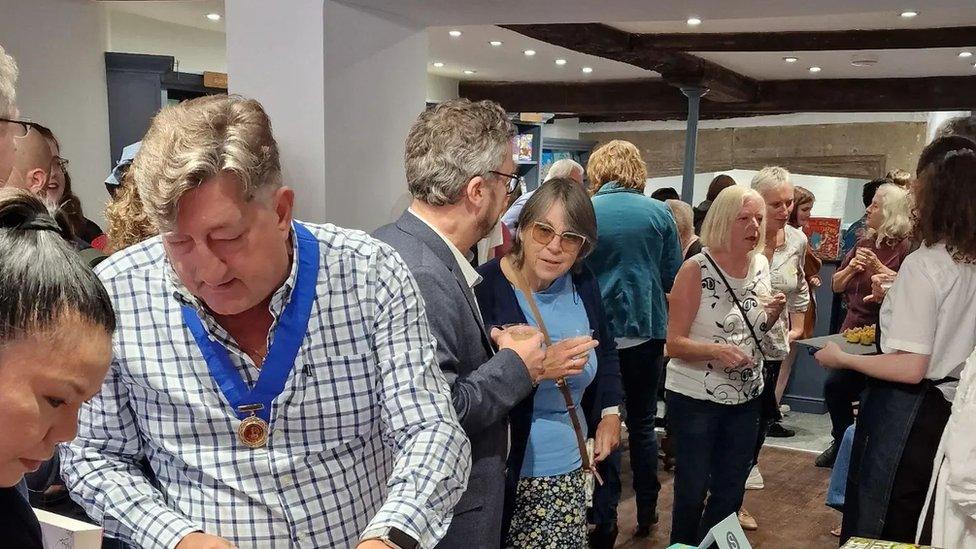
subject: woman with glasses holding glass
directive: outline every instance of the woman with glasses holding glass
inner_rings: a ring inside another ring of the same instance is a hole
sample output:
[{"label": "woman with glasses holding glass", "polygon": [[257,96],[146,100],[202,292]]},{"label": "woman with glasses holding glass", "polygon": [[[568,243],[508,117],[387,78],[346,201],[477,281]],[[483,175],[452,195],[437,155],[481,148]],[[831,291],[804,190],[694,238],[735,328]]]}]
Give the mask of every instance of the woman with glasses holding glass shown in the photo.
[{"label": "woman with glasses holding glass", "polygon": [[[682,262],[682,251],[675,222],[666,204],[643,195],[647,175],[646,166],[637,147],[627,141],[613,140],[598,148],[590,157],[587,168],[598,229],[598,246],[586,262],[599,281],[611,333],[617,342],[626,407],[631,463],[633,470],[637,512],[637,536],[647,536],[657,520],[656,508],[660,484],[657,479],[658,445],[654,429],[657,406],[657,388],[663,365],[667,318],[666,295]],[[614,459],[606,470],[607,476],[614,477],[608,486],[619,486],[618,472]],[[620,499],[618,492],[612,500]]]},{"label": "woman with glasses holding glass", "polygon": [[519,216],[512,249],[503,259],[490,261],[478,270],[484,280],[474,290],[486,325],[531,324],[547,333],[546,372],[536,389],[511,412],[511,450],[508,457],[504,540],[506,548],[537,547],[586,548],[586,477],[593,469],[588,455],[584,456],[586,436],[595,436],[593,462],[601,462],[619,445],[620,427],[619,407],[622,395],[617,354],[602,307],[600,291],[595,278],[581,263],[594,247],[596,239],[596,222],[590,198],[579,184],[569,179],[554,179],[541,186],[526,203]]}]

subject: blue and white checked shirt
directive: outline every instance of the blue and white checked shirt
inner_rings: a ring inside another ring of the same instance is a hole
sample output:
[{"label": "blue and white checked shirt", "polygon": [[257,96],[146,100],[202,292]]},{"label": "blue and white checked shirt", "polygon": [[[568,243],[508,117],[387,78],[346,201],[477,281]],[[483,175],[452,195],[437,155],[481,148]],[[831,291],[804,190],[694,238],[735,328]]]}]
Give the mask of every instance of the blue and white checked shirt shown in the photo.
[{"label": "blue and white checked shirt", "polygon": [[[101,264],[98,271],[112,298],[118,317],[113,364],[100,395],[81,408],[78,438],[61,449],[63,474],[74,498],[112,535],[142,547],[174,547],[183,536],[197,530],[227,538],[241,547],[355,547],[359,539],[397,527],[420,541],[421,547],[432,547],[447,532],[453,509],[465,489],[470,466],[470,446],[453,409],[448,386],[438,366],[420,292],[404,263],[390,247],[361,233],[330,226],[306,225],[321,242],[320,274],[308,332],[283,393],[274,401],[269,445],[252,451],[237,440],[239,420],[210,375],[205,362],[181,315],[181,303],[201,307],[180,284],[166,259],[158,237],[119,253]],[[206,328],[226,349],[251,387],[260,372],[212,317],[203,313]],[[272,298],[273,333],[295,282],[297,261],[293,261],[291,276]],[[160,486],[155,488],[140,470],[140,459],[147,458]]]}]

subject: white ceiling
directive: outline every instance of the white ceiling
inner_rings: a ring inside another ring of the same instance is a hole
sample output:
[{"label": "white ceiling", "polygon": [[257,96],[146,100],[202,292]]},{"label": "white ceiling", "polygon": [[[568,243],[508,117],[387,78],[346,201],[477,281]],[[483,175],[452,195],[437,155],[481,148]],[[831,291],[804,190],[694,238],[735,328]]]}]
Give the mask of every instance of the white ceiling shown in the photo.
[{"label": "white ceiling", "polygon": [[344,4],[363,7],[392,16],[406,19],[423,26],[616,21],[636,21],[683,22],[693,14],[706,20],[739,19],[791,18],[828,15],[843,16],[868,12],[896,14],[913,7],[923,15],[945,9],[972,10],[976,7],[974,0],[688,0],[677,2],[670,0],[336,0]]},{"label": "white ceiling", "polygon": [[[465,80],[546,81],[592,81],[657,77],[656,73],[620,63],[559,48],[489,24],[504,23],[618,21],[611,25],[632,32],[770,32],[796,30],[834,30],[892,28],[923,28],[945,26],[976,25],[976,0],[817,0],[693,0],[682,3],[656,0],[339,0],[343,3],[363,7],[429,26],[428,73]],[[852,67],[850,62],[853,52],[709,52],[696,54],[756,79],[803,79],[909,77],[952,75],[976,75],[976,56],[960,60],[957,49],[871,51],[879,60],[874,67]],[[196,0],[192,1],[106,1],[109,8],[182,25],[224,32],[224,21],[212,22],[204,17],[209,12],[223,13],[223,0]],[[688,27],[684,21],[692,14],[704,20],[699,27]],[[920,13],[913,19],[903,19],[897,14],[911,7]],[[801,61],[787,65],[781,58],[793,54]],[[452,29],[462,30],[461,38],[451,38],[447,32]],[[813,64],[824,69],[815,75],[807,70]],[[502,40],[502,47],[490,47],[488,40]],[[556,58],[566,58],[567,64],[561,67],[554,64]],[[525,57],[522,50],[535,49],[535,57]],[[579,71],[583,65],[594,69],[590,75]],[[478,71],[473,75],[463,75],[464,68]],[[446,63],[443,68],[432,67],[435,61]],[[971,49],[976,55],[976,35]]]},{"label": "white ceiling", "polygon": [[206,18],[206,14],[213,13],[224,14],[224,0],[188,0],[144,1],[124,0],[108,1],[104,0],[100,3],[105,5],[111,10],[129,13],[167,22],[213,31],[225,32],[224,19],[215,22]]},{"label": "white ceiling", "polygon": [[[477,26],[433,27],[428,29],[429,73],[466,80],[561,81],[615,80],[660,77],[657,73],[623,63],[584,54],[538,41],[496,26]],[[463,34],[455,39],[448,34],[450,30],[460,30]],[[528,57],[523,53],[527,48],[536,51],[536,56]],[[583,66],[593,68],[593,73],[585,74],[580,71]],[[496,47],[488,45],[491,40],[502,41],[502,46]],[[476,70],[476,75],[464,75],[463,69]],[[557,66],[554,61],[561,58],[568,62],[562,66]],[[435,61],[445,62],[444,68],[432,67]]]}]

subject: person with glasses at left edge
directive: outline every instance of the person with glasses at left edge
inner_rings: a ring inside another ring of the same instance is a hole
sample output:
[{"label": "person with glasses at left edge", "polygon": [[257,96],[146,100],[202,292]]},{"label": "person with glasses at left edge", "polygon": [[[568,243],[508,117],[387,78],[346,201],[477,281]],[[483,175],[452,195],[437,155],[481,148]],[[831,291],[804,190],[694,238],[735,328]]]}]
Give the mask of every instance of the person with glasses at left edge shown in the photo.
[{"label": "person with glasses at left edge", "polygon": [[538,330],[522,341],[510,330],[500,330],[483,324],[473,288],[482,280],[465,254],[492,230],[507,206],[507,196],[519,185],[509,143],[515,128],[499,105],[488,101],[474,102],[461,99],[442,103],[420,114],[407,137],[405,155],[406,179],[414,201],[396,222],[378,229],[374,236],[392,245],[405,260],[420,287],[437,344],[437,360],[451,386],[451,397],[461,422],[472,443],[472,469],[467,491],[454,509],[453,522],[440,548],[498,548],[501,540],[506,460],[509,449],[509,412],[532,392],[534,385],[543,377],[543,336]]}]

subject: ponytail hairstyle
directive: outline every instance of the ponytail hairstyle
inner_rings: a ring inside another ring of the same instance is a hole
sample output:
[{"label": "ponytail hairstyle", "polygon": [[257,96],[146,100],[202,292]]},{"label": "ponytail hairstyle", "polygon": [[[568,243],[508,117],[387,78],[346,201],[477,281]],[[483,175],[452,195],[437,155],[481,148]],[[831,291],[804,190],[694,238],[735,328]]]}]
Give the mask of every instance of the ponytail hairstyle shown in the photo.
[{"label": "ponytail hairstyle", "polygon": [[72,315],[112,333],[115,328],[115,316],[108,294],[92,270],[79,256],[70,242],[73,235],[64,215],[52,215],[38,198],[24,190],[5,188],[0,191],[0,270],[0,347],[19,339],[57,328],[64,317]]}]

